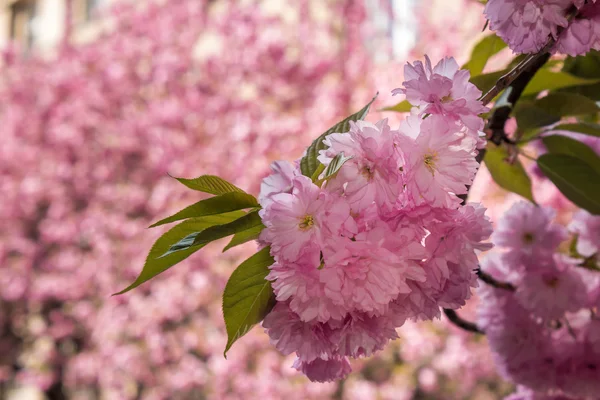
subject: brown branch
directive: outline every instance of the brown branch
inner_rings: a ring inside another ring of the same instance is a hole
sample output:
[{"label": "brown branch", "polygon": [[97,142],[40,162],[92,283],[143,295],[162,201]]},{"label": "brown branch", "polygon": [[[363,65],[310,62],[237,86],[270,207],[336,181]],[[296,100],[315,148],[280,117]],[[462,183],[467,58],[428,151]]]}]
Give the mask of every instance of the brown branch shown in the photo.
[{"label": "brown branch", "polygon": [[495,278],[481,270],[479,266],[475,271],[478,277],[485,283],[496,288],[502,289],[510,291],[514,291],[517,289],[511,284],[506,282],[502,282],[495,279]]},{"label": "brown branch", "polygon": [[495,108],[493,113],[488,122],[486,131],[490,133],[489,141],[498,146],[503,142],[511,142],[505,132],[505,125],[515,105],[521,96],[524,90],[529,83],[542,66],[551,58],[549,52],[536,57],[533,62],[528,64],[527,69],[521,71],[517,77],[511,84],[506,93],[506,99],[502,106]]},{"label": "brown branch", "polygon": [[449,309],[444,309],[444,313],[450,322],[462,329],[471,332],[475,333],[484,334],[484,331],[479,328],[475,323],[462,319],[456,312],[455,310]]}]

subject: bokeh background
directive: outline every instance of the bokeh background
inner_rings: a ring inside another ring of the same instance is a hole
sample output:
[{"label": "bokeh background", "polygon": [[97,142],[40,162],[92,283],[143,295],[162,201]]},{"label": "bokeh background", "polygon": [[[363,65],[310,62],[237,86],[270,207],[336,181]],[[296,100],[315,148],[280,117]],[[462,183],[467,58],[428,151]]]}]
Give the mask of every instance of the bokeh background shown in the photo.
[{"label": "bokeh background", "polygon": [[[254,195],[274,159],[297,159],[310,141],[340,119],[362,107],[378,90],[380,94],[369,120],[387,117],[396,125],[401,115],[376,111],[401,100],[389,95],[403,81],[402,64],[427,54],[435,61],[446,54],[465,62],[484,25],[483,6],[476,0],[136,0],[1,0],[0,5],[0,335],[0,399],[496,399],[513,390],[497,376],[484,338],[459,330],[444,320],[406,325],[399,330],[400,338],[377,356],[354,362],[354,373],[342,383],[314,384],[291,368],[293,357],[284,357],[271,347],[260,326],[233,346],[226,361],[222,352],[226,339],[219,298],[231,270],[255,248],[251,242],[222,255],[223,242],[211,245],[152,281],[123,296],[110,297],[137,277],[150,246],[164,229],[146,229],[150,223],[200,199],[168,176],[221,175]],[[512,200],[492,185],[482,169],[472,196],[488,205],[492,217],[498,216]],[[460,314],[471,318],[477,302],[475,297]]]}]

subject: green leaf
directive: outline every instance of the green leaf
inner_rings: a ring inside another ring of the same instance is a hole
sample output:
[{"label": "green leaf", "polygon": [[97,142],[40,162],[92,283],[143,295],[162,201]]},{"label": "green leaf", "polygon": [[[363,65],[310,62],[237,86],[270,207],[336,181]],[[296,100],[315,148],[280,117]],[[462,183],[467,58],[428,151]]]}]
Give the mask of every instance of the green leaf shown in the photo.
[{"label": "green leaf", "polygon": [[586,210],[595,215],[600,214],[600,175],[590,166],[578,158],[569,155],[559,154],[544,154],[538,158],[537,163],[542,171],[557,187],[566,197],[578,206]]},{"label": "green leaf", "polygon": [[225,224],[212,226],[201,231],[192,233],[171,246],[164,254],[160,256],[161,258],[177,252],[184,251],[190,248],[202,247],[211,242],[261,225],[262,223],[257,211],[253,211],[235,220]]},{"label": "green leaf", "polygon": [[546,96],[535,101],[534,105],[548,113],[559,117],[574,116],[597,113],[600,109],[593,100],[581,95],[573,93],[557,92],[551,92]]},{"label": "green leaf", "polygon": [[406,100],[400,102],[393,106],[386,107],[379,110],[380,111],[385,111],[406,112],[410,112],[413,106]]},{"label": "green leaf", "polygon": [[165,257],[159,258],[162,254],[168,251],[171,246],[191,234],[215,225],[219,225],[228,223],[238,218],[237,213],[230,213],[234,215],[225,214],[189,219],[175,226],[160,237],[153,245],[147,257],[143,268],[140,274],[132,284],[123,290],[115,294],[123,294],[147,281],[185,259],[195,252],[200,249],[200,247],[188,249]]},{"label": "green leaf", "polygon": [[228,244],[223,250],[223,253],[231,248],[236,246],[258,238],[261,232],[265,227],[262,223],[249,229],[236,233]]},{"label": "green leaf", "polygon": [[269,266],[275,262],[270,253],[270,248],[266,247],[243,262],[232,274],[226,285],[223,295],[223,312],[228,338],[224,354],[231,348],[232,344],[244,335],[256,324],[262,321],[275,305],[275,297],[270,282],[265,279],[269,272]]},{"label": "green leaf", "polygon": [[496,146],[488,142],[484,159],[486,166],[495,182],[501,187],[507,190],[520,195],[534,203],[532,192],[531,181],[518,159],[513,164],[509,164],[506,160],[509,155],[505,146]]},{"label": "green leaf", "polygon": [[543,138],[542,140],[549,153],[556,154],[563,154],[575,157],[592,167],[600,175],[600,158],[592,148],[581,142],[572,138],[560,135],[551,135]]},{"label": "green leaf", "polygon": [[318,168],[315,171],[311,177],[312,182],[316,182],[318,179],[320,174],[325,170],[325,166],[323,164],[319,164]]},{"label": "green leaf", "polygon": [[471,77],[470,81],[481,91],[485,94],[492,88],[501,77],[510,71],[508,68],[504,70],[484,74],[476,75],[478,76]]},{"label": "green leaf", "polygon": [[523,91],[523,96],[525,96],[538,93],[544,90],[554,90],[571,86],[588,85],[600,82],[600,79],[589,79],[577,77],[564,72],[554,72],[544,68],[541,68],[535,75]]},{"label": "green leaf", "polygon": [[338,153],[331,161],[325,170],[323,181],[331,177],[336,174],[347,161],[353,158],[353,156],[346,157],[343,152]]},{"label": "green leaf", "polygon": [[568,87],[560,89],[559,88],[560,92],[573,93],[579,94],[588,98],[594,101],[600,101],[600,83],[595,83],[597,84],[592,84],[577,86]]},{"label": "green leaf", "polygon": [[514,111],[514,115],[516,119],[519,130],[526,131],[537,128],[550,125],[560,121],[560,117],[556,116],[537,106],[533,103],[528,101],[520,101]]},{"label": "green leaf", "polygon": [[224,194],[206,199],[189,206],[173,215],[157,222],[149,227],[154,227],[184,219],[194,217],[217,214],[249,208],[259,207],[260,206],[254,196],[243,192],[230,192]]},{"label": "green leaf", "polygon": [[308,177],[312,177],[320,163],[317,158],[319,154],[319,151],[325,149],[326,147],[323,141],[328,134],[337,133],[345,133],[349,131],[350,127],[350,121],[356,121],[364,119],[368,112],[371,105],[377,97],[377,93],[368,104],[359,111],[336,124],[330,128],[316,139],[313,142],[306,150],[306,155],[302,157],[300,164],[302,174]]},{"label": "green leaf", "polygon": [[472,76],[480,75],[484,69],[487,62],[491,57],[499,52],[507,46],[504,41],[494,34],[492,34],[485,37],[475,45],[471,54],[470,60],[461,68],[470,70]]},{"label": "green leaf", "polygon": [[576,76],[586,78],[600,78],[600,53],[596,50],[592,50],[584,55],[575,57],[568,56],[564,61],[563,69],[562,70]]},{"label": "green leaf", "polygon": [[195,179],[174,178],[189,188],[198,191],[215,195],[219,195],[231,192],[236,192],[245,193],[243,190],[217,176],[209,175],[203,175]]},{"label": "green leaf", "polygon": [[[592,79],[582,78],[563,72],[555,72],[542,67],[535,75],[523,91],[522,97],[536,94],[544,90],[554,90],[571,87],[586,85],[591,85],[600,82],[600,79]],[[509,72],[510,68],[503,70],[476,76],[469,80],[474,84],[484,93],[488,92],[502,76]]]},{"label": "green leaf", "polygon": [[566,131],[575,132],[579,133],[593,136],[600,137],[600,125],[596,124],[588,123],[575,123],[573,124],[561,124],[556,126],[551,130],[556,131]]}]

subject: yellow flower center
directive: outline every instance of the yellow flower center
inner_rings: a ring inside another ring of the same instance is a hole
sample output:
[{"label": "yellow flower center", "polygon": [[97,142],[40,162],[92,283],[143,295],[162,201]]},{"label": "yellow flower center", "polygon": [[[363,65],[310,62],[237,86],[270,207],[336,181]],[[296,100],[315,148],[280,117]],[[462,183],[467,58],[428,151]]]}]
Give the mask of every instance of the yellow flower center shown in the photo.
[{"label": "yellow flower center", "polygon": [[431,173],[433,175],[436,168],[436,162],[438,158],[437,152],[433,151],[430,151],[424,155],[423,159],[426,167]]},{"label": "yellow flower center", "polygon": [[451,96],[452,95],[448,95],[446,96],[445,96],[440,99],[442,103],[446,103],[451,101],[453,100]]},{"label": "yellow flower center", "polygon": [[300,230],[306,231],[307,230],[311,229],[311,228],[314,224],[313,216],[311,215],[307,215],[303,217],[299,225]]}]

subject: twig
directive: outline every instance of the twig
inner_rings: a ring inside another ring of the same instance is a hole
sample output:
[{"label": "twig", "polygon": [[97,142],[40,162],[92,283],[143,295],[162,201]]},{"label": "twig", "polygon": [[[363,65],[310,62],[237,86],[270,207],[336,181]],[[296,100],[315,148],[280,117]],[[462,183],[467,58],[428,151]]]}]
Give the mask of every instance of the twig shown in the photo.
[{"label": "twig", "polygon": [[506,282],[502,282],[497,280],[490,275],[482,271],[479,266],[475,271],[479,278],[485,283],[496,288],[502,289],[510,291],[514,291],[517,289],[511,284]]},{"label": "twig", "polygon": [[450,309],[444,309],[444,313],[449,320],[451,322],[455,325],[464,330],[475,333],[484,334],[484,331],[479,328],[475,323],[462,319],[454,310]]},{"label": "twig", "polygon": [[[515,105],[521,96],[525,88],[543,65],[547,62],[550,57],[550,53],[538,53],[530,58],[525,60],[505,76],[509,75],[516,71],[517,74],[513,79],[511,75],[511,80],[506,99],[506,104],[496,108],[489,120],[486,131],[490,132],[489,140],[496,145],[500,145],[503,142],[511,142],[505,132],[505,125]],[[503,77],[498,82],[502,82]]]}]

